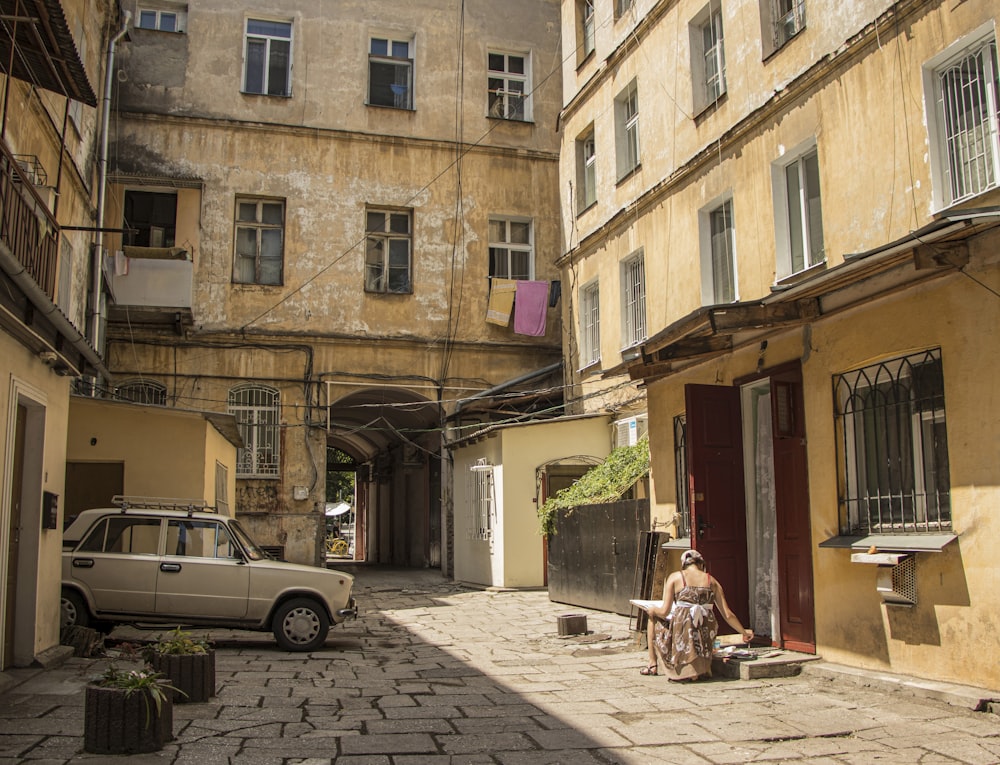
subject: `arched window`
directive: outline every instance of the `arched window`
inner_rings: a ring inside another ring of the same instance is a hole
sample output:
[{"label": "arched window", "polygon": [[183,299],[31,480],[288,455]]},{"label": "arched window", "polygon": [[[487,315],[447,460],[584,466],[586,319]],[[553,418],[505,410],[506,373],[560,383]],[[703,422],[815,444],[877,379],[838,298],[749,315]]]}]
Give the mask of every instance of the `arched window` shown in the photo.
[{"label": "arched window", "polygon": [[280,410],[279,393],[275,388],[247,384],[234,388],[229,392],[228,411],[235,416],[245,446],[238,451],[237,477],[251,478],[278,477],[280,464],[279,443],[279,414]]},{"label": "arched window", "polygon": [[166,386],[158,382],[142,379],[132,379],[124,382],[115,388],[115,395],[117,399],[141,404],[166,405]]}]

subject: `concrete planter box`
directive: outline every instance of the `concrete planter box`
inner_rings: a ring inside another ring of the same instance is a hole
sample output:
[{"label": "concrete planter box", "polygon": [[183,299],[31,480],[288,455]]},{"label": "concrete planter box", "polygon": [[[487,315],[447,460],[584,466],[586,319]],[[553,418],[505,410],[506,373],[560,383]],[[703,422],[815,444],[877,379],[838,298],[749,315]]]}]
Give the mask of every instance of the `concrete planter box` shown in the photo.
[{"label": "concrete planter box", "polygon": [[180,692],[175,694],[175,703],[191,703],[204,702],[216,694],[215,661],[215,653],[213,649],[203,654],[161,654],[153,652],[149,655],[149,664],[153,670],[164,675],[172,686]]},{"label": "concrete planter box", "polygon": [[134,691],[130,693],[122,689],[88,685],[85,690],[85,722],[84,751],[97,754],[136,754],[161,750],[165,743],[173,739],[173,709],[172,692],[168,690],[157,708],[156,700],[146,691]]}]

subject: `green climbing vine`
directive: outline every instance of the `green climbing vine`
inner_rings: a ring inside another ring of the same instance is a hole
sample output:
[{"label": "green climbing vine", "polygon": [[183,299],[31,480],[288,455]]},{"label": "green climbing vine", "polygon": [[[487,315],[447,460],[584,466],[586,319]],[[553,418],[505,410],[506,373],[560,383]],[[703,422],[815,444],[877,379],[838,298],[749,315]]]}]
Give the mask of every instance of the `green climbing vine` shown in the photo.
[{"label": "green climbing vine", "polygon": [[599,465],[595,466],[574,483],[546,500],[538,510],[542,534],[554,535],[556,514],[560,509],[569,510],[582,505],[612,502],[623,496],[639,479],[648,474],[650,466],[648,438],[643,437],[633,446],[618,447]]}]

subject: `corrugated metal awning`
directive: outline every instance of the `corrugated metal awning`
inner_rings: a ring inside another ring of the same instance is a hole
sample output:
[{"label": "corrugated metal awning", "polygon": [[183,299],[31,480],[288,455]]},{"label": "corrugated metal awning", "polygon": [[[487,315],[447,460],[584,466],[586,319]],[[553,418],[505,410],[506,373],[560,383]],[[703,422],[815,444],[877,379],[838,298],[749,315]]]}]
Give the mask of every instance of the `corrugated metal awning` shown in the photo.
[{"label": "corrugated metal awning", "polygon": [[19,79],[93,107],[97,105],[96,97],[68,26],[60,0],[0,0],[0,71]]}]

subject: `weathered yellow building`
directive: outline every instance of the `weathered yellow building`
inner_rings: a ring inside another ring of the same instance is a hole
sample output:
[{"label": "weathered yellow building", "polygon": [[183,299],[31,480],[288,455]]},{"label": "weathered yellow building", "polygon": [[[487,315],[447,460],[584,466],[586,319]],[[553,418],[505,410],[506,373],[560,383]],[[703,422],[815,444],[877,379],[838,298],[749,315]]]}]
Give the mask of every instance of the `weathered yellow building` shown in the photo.
[{"label": "weathered yellow building", "polygon": [[998,503],[996,365],[989,338],[1000,313],[1000,214],[996,13],[995,3],[750,1],[563,0],[564,49],[561,171],[566,254],[560,261],[568,293],[566,358],[583,405],[622,384],[624,371],[645,389],[652,460],[652,516],[704,552],[733,606],[761,637],[847,664],[1000,689],[1000,664],[982,658],[995,649],[1000,607],[995,547]]},{"label": "weathered yellow building", "polygon": [[[157,2],[134,4],[131,35],[117,62],[107,227],[124,230],[106,240],[115,261],[107,361],[123,398],[233,413],[246,442],[239,455],[235,508],[261,543],[279,547],[289,561],[321,563],[328,447],[347,453],[358,476],[359,548],[369,561],[453,568],[450,464],[441,461],[443,434],[494,417],[498,395],[538,390],[504,408],[500,418],[559,404],[561,397],[558,255],[563,249],[558,211],[559,7],[555,0],[466,5],[434,0],[392,3],[320,2]],[[514,308],[502,299],[508,286],[518,296]]]},{"label": "weathered yellow building", "polygon": [[70,388],[74,377],[105,372],[88,319],[93,292],[89,290],[97,198],[95,192],[101,131],[98,99],[114,17],[112,4],[96,0],[3,0],[0,4],[0,84],[3,94],[0,118],[0,322],[0,634],[3,638],[0,669],[51,660],[59,653],[59,599],[63,510],[66,499],[64,481]]}]

